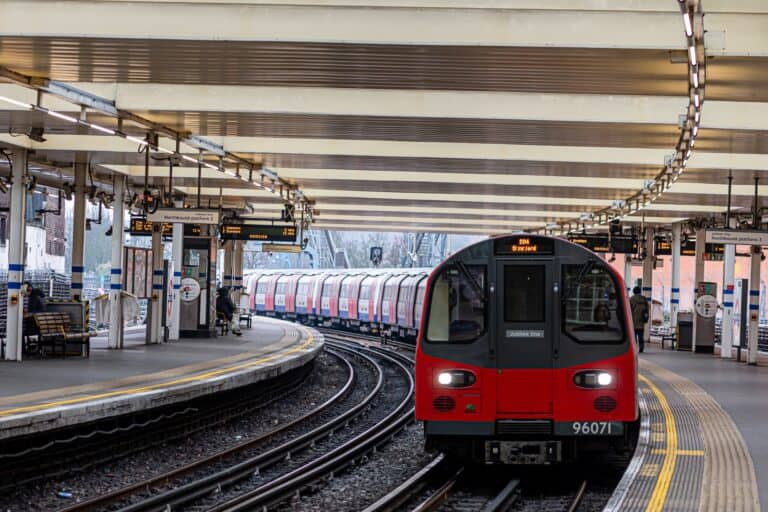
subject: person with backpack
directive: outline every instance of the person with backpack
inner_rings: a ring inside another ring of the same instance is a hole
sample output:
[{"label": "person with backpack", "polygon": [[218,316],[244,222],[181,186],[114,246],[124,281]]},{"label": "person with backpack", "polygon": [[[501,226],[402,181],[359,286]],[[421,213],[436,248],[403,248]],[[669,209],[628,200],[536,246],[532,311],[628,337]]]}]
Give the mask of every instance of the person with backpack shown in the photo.
[{"label": "person with backpack", "polygon": [[633,296],[629,299],[631,309],[635,335],[637,344],[638,344],[640,353],[644,352],[644,328],[649,319],[649,308],[647,299],[641,294],[641,289],[638,285],[633,288]]}]

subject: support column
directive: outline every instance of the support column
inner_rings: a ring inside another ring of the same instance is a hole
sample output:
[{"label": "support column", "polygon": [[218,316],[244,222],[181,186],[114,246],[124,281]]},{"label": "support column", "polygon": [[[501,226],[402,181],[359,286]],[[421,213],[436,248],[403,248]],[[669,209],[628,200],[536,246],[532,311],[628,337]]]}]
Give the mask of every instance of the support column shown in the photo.
[{"label": "support column", "polygon": [[632,254],[625,254],[623,279],[624,279],[626,289],[628,294],[631,295],[632,289]]},{"label": "support column", "polygon": [[704,280],[704,256],[706,244],[704,230],[698,230],[696,233],[695,256],[693,300],[694,319],[692,333],[692,352],[696,352],[697,324],[698,323],[695,312],[695,306],[698,295],[698,284]]},{"label": "support column", "polygon": [[[173,286],[172,309],[169,333],[169,340],[174,341],[179,341],[180,323],[180,312],[181,298],[180,293],[182,269],[183,246],[184,232],[184,225],[180,223],[173,223],[172,248],[173,276]],[[180,201],[175,201],[175,208],[182,208],[184,204]]]},{"label": "support column", "polygon": [[162,224],[157,223],[153,226],[152,239],[152,266],[153,270],[152,289],[152,294],[150,312],[150,320],[148,323],[147,344],[156,344],[161,342],[161,319],[163,307],[162,296],[163,298],[163,275],[164,277],[163,261]]},{"label": "support column", "polygon": [[672,225],[671,263],[671,297],[670,301],[671,311],[671,327],[676,328],[678,324],[678,317],[680,297],[680,270],[681,230],[681,225],[677,223]]},{"label": "support column", "polygon": [[74,165],[75,183],[72,240],[71,267],[71,298],[78,301],[82,299],[84,264],[84,250],[86,231],[86,210],[87,198],[86,189],[87,163],[79,154]]},{"label": "support column", "polygon": [[749,296],[749,319],[748,340],[747,363],[753,365],[757,365],[759,330],[759,313],[760,291],[760,272],[762,249],[760,246],[752,246],[751,267],[749,286],[750,287]]},{"label": "support column", "polygon": [[23,298],[21,294],[21,285],[23,281],[25,254],[26,204],[26,182],[28,152],[24,149],[15,149],[12,154],[13,173],[10,192],[10,206],[8,256],[7,315],[5,339],[6,346],[3,355],[4,360],[22,361]]},{"label": "support column", "polygon": [[236,241],[234,249],[233,282],[234,293],[233,300],[238,307],[239,307],[243,284],[243,259],[244,241]]},{"label": "support column", "polygon": [[646,344],[650,339],[651,314],[652,308],[652,294],[653,272],[653,257],[652,257],[654,238],[654,228],[646,227],[646,249],[647,255],[643,262],[642,294],[647,300],[649,310],[648,320],[645,324],[643,337]]},{"label": "support column", "polygon": [[126,180],[125,176],[115,176],[114,191],[115,197],[113,211],[112,238],[111,276],[110,291],[110,317],[108,344],[109,348],[116,349],[122,348],[124,340],[123,335],[122,292],[122,277],[124,242],[125,237],[124,230],[124,203],[123,199],[125,194]]},{"label": "support column", "polygon": [[721,328],[721,358],[732,358],[733,337],[733,325],[734,291],[735,259],[736,245],[732,244],[726,244],[724,248],[723,285],[722,299],[723,309]]},{"label": "support column", "polygon": [[231,240],[227,240],[224,244],[223,270],[222,277],[222,287],[226,288],[229,292],[231,294],[233,283],[233,245],[235,242]]}]

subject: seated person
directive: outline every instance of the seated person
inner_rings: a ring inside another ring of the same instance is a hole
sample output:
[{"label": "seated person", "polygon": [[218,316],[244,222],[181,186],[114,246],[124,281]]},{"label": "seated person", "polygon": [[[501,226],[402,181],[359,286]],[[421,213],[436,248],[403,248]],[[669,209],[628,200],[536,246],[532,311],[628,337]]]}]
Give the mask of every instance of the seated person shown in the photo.
[{"label": "seated person", "polygon": [[28,305],[27,310],[29,314],[45,312],[46,308],[46,297],[42,290],[34,288],[30,281],[26,281],[24,284],[25,289],[24,293],[28,298]]},{"label": "seated person", "polygon": [[222,287],[217,290],[216,307],[216,312],[224,317],[230,324],[230,328],[237,337],[242,335],[239,325],[239,320],[235,319],[235,313],[236,309],[234,304],[229,295],[227,288]]}]

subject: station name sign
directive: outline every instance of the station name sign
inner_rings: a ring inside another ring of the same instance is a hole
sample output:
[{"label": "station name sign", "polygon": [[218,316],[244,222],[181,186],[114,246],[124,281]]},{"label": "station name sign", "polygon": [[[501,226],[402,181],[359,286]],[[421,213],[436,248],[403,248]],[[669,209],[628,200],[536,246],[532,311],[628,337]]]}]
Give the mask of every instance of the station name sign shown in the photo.
[{"label": "station name sign", "polygon": [[706,230],[706,241],[711,243],[743,245],[768,246],[768,231],[734,230]]},{"label": "station name sign", "polygon": [[587,248],[597,253],[608,253],[633,254],[637,252],[637,242],[635,238],[631,236],[617,235],[610,237],[607,235],[573,235],[567,239],[572,242]]},{"label": "station name sign", "polygon": [[301,253],[302,249],[300,245],[281,244],[268,243],[264,243],[261,247],[262,252],[273,252],[296,253]]},{"label": "station name sign", "polygon": [[220,214],[218,210],[210,209],[195,209],[173,208],[159,208],[153,213],[148,214],[147,220],[151,222],[176,223],[189,224],[219,224],[220,220]]},{"label": "station name sign", "polygon": [[296,226],[253,225],[251,224],[234,225],[236,224],[226,224],[221,226],[220,233],[221,240],[241,240],[252,241],[275,242],[284,242],[295,243],[297,234]]}]

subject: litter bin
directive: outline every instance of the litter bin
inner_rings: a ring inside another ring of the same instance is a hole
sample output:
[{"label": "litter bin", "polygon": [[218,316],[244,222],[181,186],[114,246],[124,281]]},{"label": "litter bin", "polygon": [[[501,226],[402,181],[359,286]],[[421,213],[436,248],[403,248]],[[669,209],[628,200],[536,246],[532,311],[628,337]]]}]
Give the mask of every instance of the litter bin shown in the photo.
[{"label": "litter bin", "polygon": [[678,312],[677,350],[685,350],[689,351],[692,350],[693,343],[693,312]]}]

